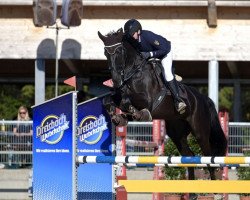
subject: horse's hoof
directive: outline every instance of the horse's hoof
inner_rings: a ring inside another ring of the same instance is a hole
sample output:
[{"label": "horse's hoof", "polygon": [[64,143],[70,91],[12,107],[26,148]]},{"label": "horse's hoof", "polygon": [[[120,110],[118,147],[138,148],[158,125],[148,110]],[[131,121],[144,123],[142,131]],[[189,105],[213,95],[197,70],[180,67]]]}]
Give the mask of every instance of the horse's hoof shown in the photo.
[{"label": "horse's hoof", "polygon": [[119,120],[117,116],[112,116],[111,120],[114,125],[117,126],[119,124]]},{"label": "horse's hoof", "polygon": [[136,121],[140,121],[141,116],[142,115],[138,112],[132,114],[132,119]]},{"label": "horse's hoof", "polygon": [[127,126],[128,122],[128,120],[123,118],[119,121],[121,122],[116,126]]},{"label": "horse's hoof", "polygon": [[128,123],[127,117],[126,119],[125,116],[120,115],[116,115],[111,118],[112,123],[116,126],[126,126]]},{"label": "horse's hoof", "polygon": [[152,117],[151,114],[148,109],[143,109],[139,112],[143,113],[141,114],[142,118],[141,116],[141,121],[152,121]]},{"label": "horse's hoof", "polygon": [[132,115],[133,119],[137,121],[152,121],[152,117],[151,114],[148,109],[142,109],[141,111],[137,112]]}]

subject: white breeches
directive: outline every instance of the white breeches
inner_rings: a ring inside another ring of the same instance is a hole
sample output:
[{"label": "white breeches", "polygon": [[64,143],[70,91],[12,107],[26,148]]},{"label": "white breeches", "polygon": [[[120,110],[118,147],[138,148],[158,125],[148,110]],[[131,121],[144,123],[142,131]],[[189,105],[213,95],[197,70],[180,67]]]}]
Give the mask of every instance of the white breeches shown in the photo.
[{"label": "white breeches", "polygon": [[170,51],[161,61],[162,65],[164,69],[165,75],[165,77],[168,82],[173,80],[174,78],[172,71],[172,62],[173,58],[172,51],[171,49]]}]

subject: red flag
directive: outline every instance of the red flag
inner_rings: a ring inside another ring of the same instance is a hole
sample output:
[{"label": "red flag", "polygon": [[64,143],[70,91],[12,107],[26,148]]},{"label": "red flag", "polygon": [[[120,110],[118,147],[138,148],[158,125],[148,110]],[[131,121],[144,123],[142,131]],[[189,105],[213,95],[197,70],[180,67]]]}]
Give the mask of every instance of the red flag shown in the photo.
[{"label": "red flag", "polygon": [[74,76],[68,79],[64,80],[64,83],[76,88],[76,76]]},{"label": "red flag", "polygon": [[112,79],[110,79],[105,81],[104,80],[103,85],[110,87],[113,87],[113,83]]}]

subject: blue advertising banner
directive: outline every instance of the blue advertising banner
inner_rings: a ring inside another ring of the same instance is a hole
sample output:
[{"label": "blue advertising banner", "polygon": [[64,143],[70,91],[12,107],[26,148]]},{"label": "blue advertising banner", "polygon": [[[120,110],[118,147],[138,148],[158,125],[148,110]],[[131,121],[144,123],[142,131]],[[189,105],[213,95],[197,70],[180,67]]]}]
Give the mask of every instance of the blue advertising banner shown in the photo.
[{"label": "blue advertising banner", "polygon": [[33,199],[38,200],[72,200],[76,199],[76,188],[74,180],[76,173],[75,161],[76,153],[75,143],[76,119],[76,92],[72,92],[33,107],[33,185]]},{"label": "blue advertising banner", "polygon": [[[112,156],[112,126],[110,118],[108,114],[103,106],[102,102],[103,98],[101,97],[99,98],[95,98],[93,99],[78,105],[78,118],[77,137],[78,135],[77,144],[77,156],[85,156],[89,155],[96,156]],[[113,170],[113,166],[109,164],[84,164],[79,166],[78,171],[78,199],[82,199],[87,200],[91,199],[102,200],[110,200],[114,199],[113,195],[114,191],[113,187],[114,183]]]}]

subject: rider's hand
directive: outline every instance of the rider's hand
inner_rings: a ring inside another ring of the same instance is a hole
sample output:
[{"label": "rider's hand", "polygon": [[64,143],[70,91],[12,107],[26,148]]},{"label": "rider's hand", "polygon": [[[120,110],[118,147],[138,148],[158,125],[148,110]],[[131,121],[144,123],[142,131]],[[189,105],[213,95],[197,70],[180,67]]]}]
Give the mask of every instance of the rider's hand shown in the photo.
[{"label": "rider's hand", "polygon": [[150,56],[150,52],[141,52],[142,57],[146,59],[150,58],[151,54]]}]

